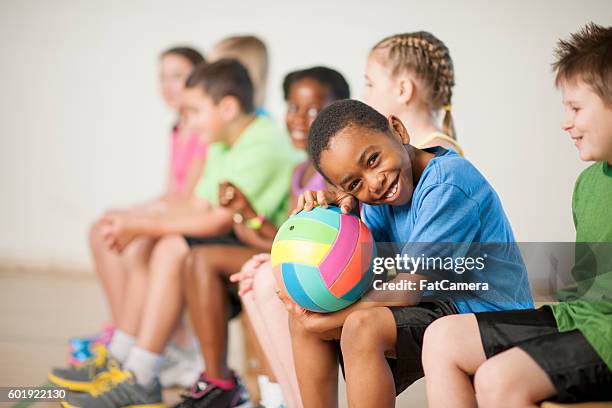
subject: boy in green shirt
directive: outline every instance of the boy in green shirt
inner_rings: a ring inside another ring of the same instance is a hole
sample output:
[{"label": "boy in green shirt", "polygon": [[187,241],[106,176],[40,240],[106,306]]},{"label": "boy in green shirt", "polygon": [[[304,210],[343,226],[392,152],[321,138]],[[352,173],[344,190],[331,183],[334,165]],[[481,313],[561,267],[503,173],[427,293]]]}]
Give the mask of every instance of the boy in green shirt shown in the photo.
[{"label": "boy in green shirt", "polygon": [[496,312],[443,317],[432,324],[425,334],[423,357],[429,407],[447,407],[449,395],[453,400],[453,407],[536,407],[540,401],[554,399],[560,402],[571,402],[612,399],[612,27],[604,27],[591,23],[566,41],[560,41],[556,52],[557,60],[554,65],[557,74],[556,83],[561,89],[566,112],[562,128],[570,134],[583,161],[596,161],[580,175],[576,183],[572,206],[576,231],[576,261],[573,272],[577,285],[557,304],[534,310]]},{"label": "boy in green shirt", "polygon": [[[128,305],[126,315],[121,317],[107,351],[100,352],[91,364],[89,377],[80,369],[53,370],[49,377],[56,384],[73,390],[77,386],[90,394],[69,394],[63,406],[102,408],[125,406],[150,408],[163,406],[159,378],[161,355],[183,311],[186,288],[180,273],[206,273],[185,266],[190,247],[198,245],[222,244],[237,250],[231,256],[240,266],[259,250],[255,248],[248,248],[233,234],[235,215],[231,209],[219,204],[219,197],[227,181],[239,188],[257,212],[257,216],[278,223],[286,212],[291,173],[300,158],[280,129],[268,117],[254,115],[253,86],[246,70],[237,60],[224,59],[196,67],[186,83],[183,99],[188,124],[211,141],[202,178],[196,189],[196,199],[180,206],[170,204],[168,210],[156,215],[126,218],[113,214],[107,217],[108,242],[120,251],[136,236],[144,235],[159,238],[152,253],[148,276],[130,275],[124,302]],[[235,403],[249,402],[240,383],[233,377]],[[147,286],[145,299],[136,299],[131,289]],[[216,333],[207,333],[207,339],[198,339],[202,342],[215,337]],[[98,373],[93,379],[90,373]]]}]

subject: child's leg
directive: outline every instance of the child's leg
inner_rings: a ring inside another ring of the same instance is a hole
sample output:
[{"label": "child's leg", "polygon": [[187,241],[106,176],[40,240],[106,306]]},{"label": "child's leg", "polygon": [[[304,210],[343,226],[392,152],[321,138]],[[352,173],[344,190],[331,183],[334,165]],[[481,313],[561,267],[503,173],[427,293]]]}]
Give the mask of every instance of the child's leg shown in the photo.
[{"label": "child's leg", "polygon": [[185,269],[184,280],[186,298],[190,316],[195,333],[198,337],[205,362],[206,370],[209,377],[220,379],[227,379],[232,378],[227,363],[227,341],[228,299],[227,286],[228,276],[239,271],[242,265],[258,251],[247,247],[228,245],[202,245],[193,250],[191,258],[192,262],[191,266]]},{"label": "child's leg", "polygon": [[117,325],[119,319],[122,301],[127,280],[127,275],[121,260],[121,256],[115,252],[107,248],[104,242],[99,223],[95,222],[90,229],[89,234],[89,244],[93,259],[94,269],[99,278],[107,300],[110,310],[112,323]]},{"label": "child's leg", "polygon": [[324,340],[306,330],[301,323],[290,317],[289,322],[295,366],[303,404],[306,407],[334,407],[338,405],[338,355],[336,343]]},{"label": "child's leg", "polygon": [[156,240],[148,237],[140,237],[135,240],[125,249],[121,255],[121,261],[126,271],[127,277],[124,291],[122,297],[120,312],[117,322],[117,327],[125,333],[135,337],[139,330],[145,298],[148,289],[149,265],[149,260]]},{"label": "child's leg", "polygon": [[153,353],[162,354],[168,340],[179,323],[184,301],[180,274],[189,249],[183,236],[171,235],[160,239],[156,245],[151,256],[150,267],[149,283],[144,305],[137,345],[141,348]]},{"label": "child's leg", "polygon": [[518,347],[514,347],[489,359],[480,366],[476,372],[474,383],[476,394],[476,398],[480,407],[490,407],[501,408],[508,407],[535,408],[539,407],[539,402],[555,395],[556,391],[550,379],[544,370],[524,351]]},{"label": "child's leg", "polygon": [[287,406],[291,408],[302,407],[291,346],[291,338],[288,323],[288,314],[283,304],[275,293],[276,285],[269,261],[259,267],[254,276],[253,289],[242,297],[243,306],[248,314],[259,343],[264,351],[266,359],[274,373],[274,377],[281,387]]},{"label": "child's leg", "polygon": [[448,406],[448,396],[453,395],[453,405],[458,408],[467,407],[476,407],[476,399],[470,377],[486,359],[476,318],[473,314],[467,314],[442,317],[431,324],[426,331],[423,348],[422,359],[426,381],[428,404],[431,408]]},{"label": "child's leg", "polygon": [[391,311],[386,307],[377,307],[371,309],[361,310],[351,313],[346,319],[342,329],[341,344],[345,370],[349,407],[393,407],[395,403],[395,385],[393,375],[385,356],[393,356],[395,352],[396,340],[396,323]]}]

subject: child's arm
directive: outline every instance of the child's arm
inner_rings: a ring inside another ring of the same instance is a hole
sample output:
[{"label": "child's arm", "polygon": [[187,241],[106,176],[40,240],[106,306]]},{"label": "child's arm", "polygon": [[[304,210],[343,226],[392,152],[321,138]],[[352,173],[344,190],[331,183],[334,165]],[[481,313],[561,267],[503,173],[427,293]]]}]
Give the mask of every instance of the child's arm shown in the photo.
[{"label": "child's arm", "polygon": [[[233,212],[234,223],[234,230],[239,239],[246,244],[256,247],[262,250],[269,251],[273,240],[277,231],[276,226],[267,219],[258,219],[257,213],[241,190],[233,184],[229,182],[220,183],[219,194],[219,204]],[[253,220],[261,224],[258,226],[248,227],[249,220]]]},{"label": "child's arm", "polygon": [[172,234],[202,236],[209,236],[224,235],[230,232],[232,227],[232,212],[222,206],[213,209],[199,201],[192,201],[181,208],[159,214],[149,215],[135,215],[135,216],[116,214],[105,216],[102,222],[105,239],[111,247],[121,250],[137,236],[142,235],[156,237]]},{"label": "child's arm", "polygon": [[[279,292],[279,297],[284,303],[290,314],[296,319],[301,322],[307,331],[318,334],[322,334],[327,337],[325,334],[331,332],[343,326],[345,320],[354,311],[378,307],[409,306],[418,304],[420,300],[420,291],[416,290],[399,291],[395,290],[394,291],[385,293],[384,291],[368,292],[362,299],[348,307],[339,311],[331,313],[319,313],[307,311]],[[411,281],[417,282],[416,286],[418,287],[418,281],[424,277],[416,274],[409,275],[396,277],[390,282]]]}]

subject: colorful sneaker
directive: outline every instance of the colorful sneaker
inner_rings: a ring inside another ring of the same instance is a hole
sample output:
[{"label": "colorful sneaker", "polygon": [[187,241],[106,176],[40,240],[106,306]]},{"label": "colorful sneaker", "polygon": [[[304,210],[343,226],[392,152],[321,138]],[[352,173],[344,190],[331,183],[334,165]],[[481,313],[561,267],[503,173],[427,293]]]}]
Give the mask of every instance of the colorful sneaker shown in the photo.
[{"label": "colorful sneaker", "polygon": [[174,407],[177,408],[248,408],[252,407],[248,394],[239,377],[234,373],[232,373],[232,379],[228,380],[222,380],[210,379],[204,371],[192,387],[191,392],[187,395],[183,395],[183,401]]},{"label": "colorful sneaker", "polygon": [[72,365],[77,365],[81,364],[93,356],[93,346],[100,345],[106,346],[109,344],[114,332],[114,326],[109,324],[104,324],[101,331],[90,337],[74,337],[69,339],[69,363]]},{"label": "colorful sneaker", "polygon": [[170,341],[164,352],[164,359],[162,363],[160,375],[160,382],[163,387],[179,386],[183,388],[188,388],[197,380],[204,367],[203,361],[197,346],[195,344],[188,349],[182,348]]},{"label": "colorful sneaker", "polygon": [[165,408],[162,399],[161,386],[157,380],[151,387],[146,387],[137,383],[132,372],[128,370],[122,370],[118,367],[112,367],[107,371],[102,373],[97,376],[94,381],[94,388],[89,394],[83,393],[69,393],[65,401],[60,402],[64,408],[117,408],[121,407],[136,408]]},{"label": "colorful sneaker", "polygon": [[72,366],[66,369],[54,368],[48,375],[48,379],[53,383],[61,387],[67,388],[72,391],[83,392],[88,392],[93,390],[93,382],[96,376],[103,372],[108,371],[111,366],[120,366],[117,361],[110,357],[108,350],[105,346],[98,345],[93,348],[94,356],[85,362],[77,366]]}]

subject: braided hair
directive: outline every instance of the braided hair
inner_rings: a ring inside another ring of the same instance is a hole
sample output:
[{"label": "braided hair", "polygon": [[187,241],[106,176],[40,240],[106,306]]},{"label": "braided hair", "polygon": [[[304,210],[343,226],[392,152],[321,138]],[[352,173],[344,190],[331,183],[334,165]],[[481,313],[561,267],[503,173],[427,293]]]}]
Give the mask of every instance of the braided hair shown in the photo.
[{"label": "braided hair", "polygon": [[386,59],[391,67],[391,71],[394,76],[402,72],[409,71],[415,74],[421,82],[428,93],[428,99],[432,110],[437,111],[441,109],[446,110],[443,122],[443,132],[452,138],[457,139],[451,112],[452,89],[455,84],[453,63],[448,49],[445,44],[431,33],[423,31],[418,32],[398,34],[383,39],[373,47],[372,51],[382,50],[386,52]]}]

